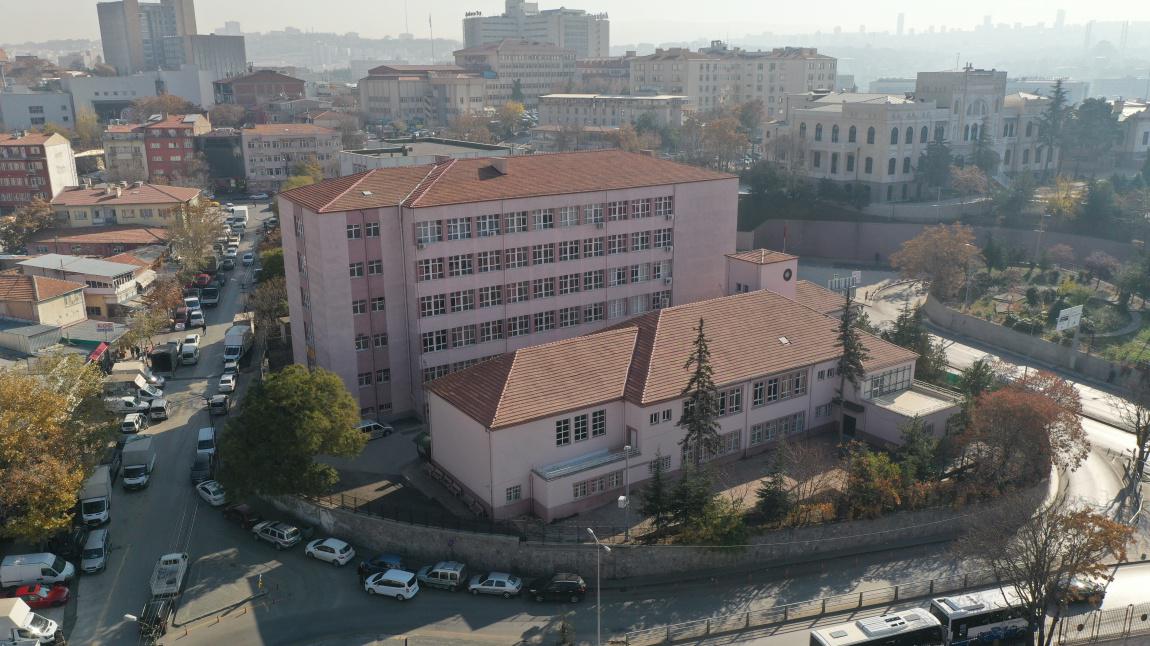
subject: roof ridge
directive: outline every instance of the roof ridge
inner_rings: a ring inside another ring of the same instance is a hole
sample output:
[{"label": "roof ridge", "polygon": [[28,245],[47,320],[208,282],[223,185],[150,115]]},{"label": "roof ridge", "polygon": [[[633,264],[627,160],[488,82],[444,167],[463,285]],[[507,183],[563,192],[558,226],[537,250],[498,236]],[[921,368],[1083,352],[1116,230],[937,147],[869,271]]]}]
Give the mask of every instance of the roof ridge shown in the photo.
[{"label": "roof ridge", "polygon": [[509,385],[517,363],[519,359],[519,352],[526,348],[520,348],[512,353],[511,362],[507,369],[507,372],[500,385],[499,398],[496,403],[490,419],[486,424],[490,427],[494,427],[496,420],[500,419],[500,414]]},{"label": "roof ridge", "polygon": [[654,317],[654,325],[652,333],[651,347],[649,353],[649,358],[643,378],[643,386],[640,392],[640,405],[647,400],[647,396],[648,386],[651,382],[651,371],[654,361],[649,359],[654,358],[656,347],[656,343],[660,326],[662,322],[663,313],[670,308],[661,308]]},{"label": "roof ridge", "polygon": [[[347,188],[340,192],[324,204],[323,208],[326,208],[339,199],[343,197],[353,189],[357,187],[362,181],[372,174],[373,170],[370,170],[361,172],[358,178],[355,179],[349,184]],[[349,177],[354,177],[354,175],[350,175]],[[305,188],[303,186],[296,188]]]},{"label": "roof ridge", "polygon": [[34,302],[40,302],[39,286],[38,281],[39,276],[35,275],[30,275],[31,282]]},{"label": "roof ridge", "polygon": [[443,163],[434,165],[430,171],[425,177],[412,191],[403,202],[404,206],[411,208],[415,208],[418,202],[435,184],[443,175],[455,165],[457,159],[453,158]]}]

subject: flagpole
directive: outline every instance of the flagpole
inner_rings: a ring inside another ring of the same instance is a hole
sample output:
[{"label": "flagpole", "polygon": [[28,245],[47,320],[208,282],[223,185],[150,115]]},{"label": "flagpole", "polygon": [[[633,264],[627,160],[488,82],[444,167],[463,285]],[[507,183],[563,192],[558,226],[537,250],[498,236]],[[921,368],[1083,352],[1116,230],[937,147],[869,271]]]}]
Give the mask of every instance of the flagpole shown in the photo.
[{"label": "flagpole", "polygon": [[434,64],[435,62],[434,35],[431,15],[429,12],[429,29],[431,44],[431,63]]}]

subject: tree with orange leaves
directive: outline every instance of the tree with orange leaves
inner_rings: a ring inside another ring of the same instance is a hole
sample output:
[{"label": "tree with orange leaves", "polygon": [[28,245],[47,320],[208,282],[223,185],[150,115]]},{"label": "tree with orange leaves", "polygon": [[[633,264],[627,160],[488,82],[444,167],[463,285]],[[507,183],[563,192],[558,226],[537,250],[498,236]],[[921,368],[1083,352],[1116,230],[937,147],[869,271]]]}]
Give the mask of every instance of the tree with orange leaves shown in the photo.
[{"label": "tree with orange leaves", "polygon": [[928,282],[932,293],[942,299],[954,298],[966,278],[966,273],[981,253],[973,244],[975,237],[972,227],[959,224],[927,227],[916,237],[903,243],[901,249],[890,256],[891,263],[904,277]]}]

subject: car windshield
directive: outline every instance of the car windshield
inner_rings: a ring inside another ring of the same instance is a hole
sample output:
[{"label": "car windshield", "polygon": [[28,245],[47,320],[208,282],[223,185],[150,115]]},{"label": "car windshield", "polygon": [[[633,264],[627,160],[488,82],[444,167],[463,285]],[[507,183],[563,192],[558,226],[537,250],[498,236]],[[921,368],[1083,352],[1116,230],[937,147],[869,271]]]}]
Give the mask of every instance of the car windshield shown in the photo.
[{"label": "car windshield", "polygon": [[416,579],[415,575],[409,575],[407,579],[403,582],[405,586],[411,586],[415,580]]},{"label": "car windshield", "polygon": [[339,551],[340,554],[345,554],[351,550],[351,546],[345,544]]},{"label": "car windshield", "polygon": [[103,554],[103,547],[97,547],[95,548],[85,549],[82,554],[82,559],[86,560],[102,558]]},{"label": "car windshield", "polygon": [[56,557],[52,565],[52,569],[58,572],[64,572],[67,565],[67,563],[64,559],[60,557]]},{"label": "car windshield", "polygon": [[146,467],[142,465],[138,465],[134,466],[130,466],[125,468],[123,473],[125,478],[133,478],[141,476],[146,473]]},{"label": "car windshield", "polygon": [[28,624],[39,631],[45,630],[48,626],[48,621],[43,616],[33,613],[32,613]]},{"label": "car windshield", "polygon": [[285,538],[290,539],[295,538],[299,536],[299,531],[296,527],[292,527],[284,530],[284,534]]},{"label": "car windshield", "polygon": [[87,501],[82,504],[82,514],[97,514],[103,512],[106,508],[106,501],[102,500],[93,500],[91,501]]}]

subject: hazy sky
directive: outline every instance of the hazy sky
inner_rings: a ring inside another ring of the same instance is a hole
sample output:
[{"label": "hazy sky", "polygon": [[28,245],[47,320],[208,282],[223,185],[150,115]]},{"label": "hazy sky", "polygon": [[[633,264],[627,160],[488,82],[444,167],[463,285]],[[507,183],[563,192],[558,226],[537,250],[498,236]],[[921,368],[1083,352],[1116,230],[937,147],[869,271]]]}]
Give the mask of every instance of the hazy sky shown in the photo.
[{"label": "hazy sky", "polygon": [[[817,14],[804,10],[809,6],[799,2],[768,2],[758,0],[540,0],[541,8],[566,6],[610,13],[613,44],[706,38],[737,39],[746,33],[828,30],[840,25],[844,31],[856,31],[862,23],[871,31],[893,30],[898,12],[906,12],[906,27],[922,30],[931,25],[969,28],[989,13],[995,22],[1053,23],[1058,7],[1067,7],[1067,23],[1080,23],[1089,20],[1150,20],[1150,3],[1145,0],[1122,0],[1090,6],[1088,15],[1084,4],[1041,0],[967,0],[963,2],[910,2],[906,0],[821,0]],[[402,33],[406,5],[411,33],[426,37],[430,12],[437,36],[461,39],[461,20],[463,12],[476,9],[490,15],[502,12],[503,0],[403,0],[196,0],[199,32],[210,33],[226,20],[239,20],[245,31],[267,31],[288,25],[307,30],[341,33],[355,31],[368,38]],[[99,38],[94,0],[0,0],[0,43],[70,37]]]}]

